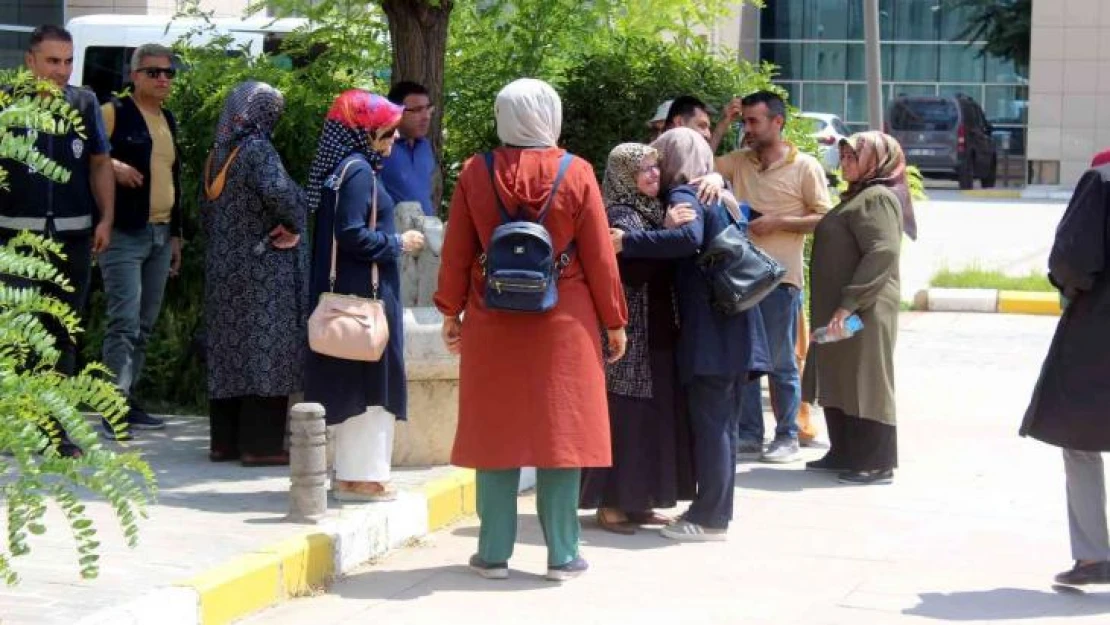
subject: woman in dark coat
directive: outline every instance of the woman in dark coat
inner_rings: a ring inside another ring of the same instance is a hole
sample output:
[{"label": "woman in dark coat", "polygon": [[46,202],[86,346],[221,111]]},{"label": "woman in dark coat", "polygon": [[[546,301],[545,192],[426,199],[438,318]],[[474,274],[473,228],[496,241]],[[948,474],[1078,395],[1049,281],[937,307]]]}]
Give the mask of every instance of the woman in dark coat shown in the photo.
[{"label": "woman in dark coat", "polygon": [[731,193],[721,193],[722,202],[701,203],[691,182],[713,172],[713,153],[702,136],[689,128],[675,128],[663,134],[652,145],[660,154],[660,184],[668,205],[688,204],[696,210],[696,219],[674,230],[613,231],[613,245],[624,258],[676,259],[676,296],[681,327],[677,344],[677,371],[686,395],[693,440],[697,493],[686,513],[660,531],[665,537],[681,541],[724,541],[733,515],[736,442],[732,434],[739,417],[741,391],[753,372],[766,370],[766,347],[757,312],[748,311],[735,315],[724,315],[711,307],[709,283],[695,262],[700,249],[729,226],[728,210],[738,222],[744,220]]},{"label": "woman in dark coat", "polygon": [[849,187],[838,203],[819,223],[815,231],[811,264],[811,320],[815,326],[824,325],[831,337],[842,333],[846,318],[858,314],[864,328],[846,340],[811,345],[803,376],[803,400],[816,401],[824,408],[830,439],[830,451],[821,459],[807,464],[807,470],[837,471],[839,482],[856,485],[889,484],[897,464],[897,441],[894,354],[900,305],[899,260],[905,215],[911,215],[909,194],[905,182],[905,160],[899,142],[884,133],[872,131],[856,134],[840,143],[841,164]]},{"label": "woman in dark coat", "polygon": [[[316,212],[310,292],[314,303],[325,290],[368,298],[372,295],[372,267],[378,266],[377,296],[384,302],[389,329],[389,342],[380,362],[344,360],[309,352],[307,361],[305,401],[322,403],[335,440],[336,499],[353,501],[385,501],[396,497],[389,484],[395,420],[405,420],[407,399],[403,347],[403,311],[400,302],[399,260],[402,253],[417,251],[423,246],[423,235],[414,231],[398,234],[394,227],[393,201],[379,184],[378,172],[392,148],[403,108],[364,90],[350,90],[340,95],[329,110],[312,167],[307,190],[310,209]],[[329,288],[333,242],[337,244],[334,289]],[[376,204],[376,227],[370,227],[371,213]]]},{"label": "woman in dark coat", "polygon": [[[680,500],[693,499],[694,483],[689,424],[675,366],[678,322],[674,291],[675,260],[619,258],[621,278],[629,311],[628,346],[625,357],[605,368],[613,456],[613,467],[584,469],[579,507],[597,510],[598,525],[617,534],[632,534],[635,530],[627,523],[664,524],[670,520],[654,513],[654,508],[671,508]],[[628,232],[663,229],[666,215],[665,205],[659,198],[658,151],[644,144],[629,143],[618,146],[610,153],[604,179],[603,192],[610,226]]]},{"label": "woman in dark coat", "polygon": [[1110,342],[1110,200],[1110,164],[1090,169],[1082,178],[1059,225],[1049,260],[1049,277],[1067,303],[1047,355],[1021,429],[1021,434],[1063,448],[1072,554],[1075,566],[1055,578],[1061,584],[1110,583],[1110,531],[1107,520],[1105,474],[1102,453],[1110,451]]},{"label": "woman in dark coat", "polygon": [[283,96],[270,85],[251,81],[236,86],[229,95],[217,128],[215,143],[206,163],[201,214],[206,237],[205,286],[206,361],[210,407],[210,458],[214,461],[241,459],[245,466],[258,466],[288,463],[284,442],[288,396],[302,390],[303,358],[306,343],[307,281],[305,246],[298,241],[306,221],[303,192],[289,176],[269,138],[283,110]]}]

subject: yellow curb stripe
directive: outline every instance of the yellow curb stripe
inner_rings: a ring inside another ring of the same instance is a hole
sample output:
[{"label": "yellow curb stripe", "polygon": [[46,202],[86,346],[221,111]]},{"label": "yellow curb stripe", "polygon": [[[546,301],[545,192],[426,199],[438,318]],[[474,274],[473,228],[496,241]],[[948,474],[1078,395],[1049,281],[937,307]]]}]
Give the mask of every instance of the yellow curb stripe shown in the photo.
[{"label": "yellow curb stripe", "polygon": [[282,594],[283,598],[305,596],[317,588],[326,585],[334,575],[333,539],[327,534],[314,533],[292,538],[261,550],[260,553],[273,554],[281,560]]},{"label": "yellow curb stripe", "polygon": [[474,513],[476,507],[474,470],[458,469],[449,476],[432,481],[423,488],[427,500],[428,516],[428,531],[434,531],[460,518]]},{"label": "yellow curb stripe", "polygon": [[1018,190],[1002,189],[978,189],[976,190],[964,190],[960,192],[962,196],[985,198],[1012,199],[1020,199],[1022,196],[1022,191]]},{"label": "yellow curb stripe", "polygon": [[[334,544],[331,536],[320,533],[306,533],[263,548],[254,553],[243,555],[175,585],[192,588],[198,593],[200,625],[226,625],[294,597],[307,595],[315,589],[328,584],[334,577]],[[474,515],[476,508],[476,484],[474,470],[458,469],[450,474],[425,485],[422,490],[427,499],[428,531],[434,531],[465,516]]]},{"label": "yellow curb stripe", "polygon": [[1005,313],[1040,315],[1052,315],[1059,316],[1062,312],[1058,293],[1044,292],[1032,292],[1000,291],[998,295],[998,312]]},{"label": "yellow curb stripe", "polygon": [[281,561],[277,555],[256,553],[241,556],[180,584],[194,588],[199,598],[200,624],[205,625],[226,625],[277,603],[282,599],[281,584]]}]

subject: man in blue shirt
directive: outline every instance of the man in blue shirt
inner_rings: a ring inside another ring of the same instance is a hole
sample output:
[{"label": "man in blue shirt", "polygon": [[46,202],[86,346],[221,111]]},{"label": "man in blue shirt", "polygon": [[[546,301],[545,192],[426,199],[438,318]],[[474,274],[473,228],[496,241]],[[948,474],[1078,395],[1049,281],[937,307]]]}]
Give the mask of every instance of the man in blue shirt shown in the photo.
[{"label": "man in blue shirt", "polygon": [[402,81],[393,86],[387,97],[392,102],[404,107],[403,117],[398,129],[400,136],[391,153],[385,160],[381,174],[386,190],[395,202],[419,202],[426,216],[436,216],[437,211],[433,203],[433,183],[438,166],[432,146],[427,137],[435,107],[431,102],[428,90],[424,86],[414,82]]}]

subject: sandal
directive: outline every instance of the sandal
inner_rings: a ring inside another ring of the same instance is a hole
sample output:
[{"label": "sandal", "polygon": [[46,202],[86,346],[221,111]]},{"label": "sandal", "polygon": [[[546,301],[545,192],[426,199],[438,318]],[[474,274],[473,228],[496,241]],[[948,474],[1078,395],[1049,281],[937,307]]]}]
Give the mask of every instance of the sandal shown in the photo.
[{"label": "sandal", "polygon": [[370,483],[377,485],[376,489],[371,491],[359,489],[344,488],[337,485],[333,492],[335,499],[342,502],[388,502],[396,500],[398,494],[396,490],[385,484],[379,483]]},{"label": "sandal", "polygon": [[598,509],[596,519],[598,525],[601,529],[615,534],[628,536],[636,534],[636,529],[627,524],[627,520],[623,521],[615,521],[606,517],[607,509]]},{"label": "sandal", "polygon": [[627,514],[628,520],[638,525],[651,526],[665,526],[674,522],[673,518],[661,514],[652,510],[647,511],[637,512]]}]

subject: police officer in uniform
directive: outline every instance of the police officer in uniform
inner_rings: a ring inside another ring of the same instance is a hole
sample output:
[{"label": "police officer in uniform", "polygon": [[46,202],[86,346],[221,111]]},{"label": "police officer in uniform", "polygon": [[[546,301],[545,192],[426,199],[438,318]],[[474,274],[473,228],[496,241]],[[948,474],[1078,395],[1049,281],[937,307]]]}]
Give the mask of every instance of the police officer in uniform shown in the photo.
[{"label": "police officer in uniform", "polygon": [[[114,216],[115,181],[109,151],[109,146],[96,96],[89,90],[68,85],[73,65],[73,41],[69,32],[59,26],[45,25],[33,31],[25,58],[26,66],[36,77],[51,81],[61,89],[67,102],[80,114],[85,128],[84,139],[73,130],[65,135],[37,134],[36,148],[71,173],[68,183],[55,183],[24,165],[10,160],[0,161],[9,176],[9,190],[0,193],[0,244],[5,242],[20,231],[29,230],[61,243],[66,259],[59,262],[59,267],[74,289],[68,293],[48,287],[44,290],[64,301],[79,315],[83,314],[91,275],[92,256],[108,248]],[[62,354],[57,367],[62,374],[75,374],[77,359],[77,342],[49,318],[46,323],[58,340],[58,346]],[[64,440],[59,450],[69,456],[79,455],[80,451]]]}]

